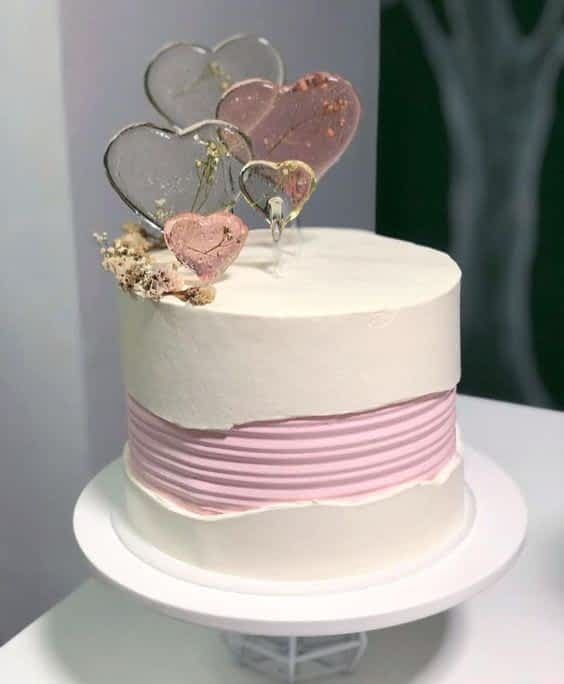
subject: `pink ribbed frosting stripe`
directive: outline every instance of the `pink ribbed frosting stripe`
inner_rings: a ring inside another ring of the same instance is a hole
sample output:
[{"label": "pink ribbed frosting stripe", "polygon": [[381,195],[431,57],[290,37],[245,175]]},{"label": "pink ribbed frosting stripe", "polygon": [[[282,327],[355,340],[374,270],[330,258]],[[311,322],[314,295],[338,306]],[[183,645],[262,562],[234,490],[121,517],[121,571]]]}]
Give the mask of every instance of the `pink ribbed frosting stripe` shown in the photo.
[{"label": "pink ribbed frosting stripe", "polygon": [[335,416],[273,421],[241,425],[224,432],[186,429],[152,414],[130,396],[128,400],[130,468],[140,483],[176,504],[201,514],[214,514],[262,507],[270,504],[330,499],[352,499],[369,496],[400,485],[432,479],[456,453],[455,416],[455,389],[367,412]]}]

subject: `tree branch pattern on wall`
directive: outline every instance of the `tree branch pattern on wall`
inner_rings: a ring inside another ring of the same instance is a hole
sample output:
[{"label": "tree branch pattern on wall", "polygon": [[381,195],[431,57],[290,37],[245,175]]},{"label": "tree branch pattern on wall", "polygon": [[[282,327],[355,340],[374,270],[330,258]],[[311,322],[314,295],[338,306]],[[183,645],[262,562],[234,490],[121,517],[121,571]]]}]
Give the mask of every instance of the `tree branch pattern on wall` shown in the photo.
[{"label": "tree branch pattern on wall", "polygon": [[554,117],[554,89],[564,58],[564,0],[547,0],[533,30],[526,34],[520,29],[510,0],[443,0],[444,20],[428,0],[402,0],[416,28],[437,81],[450,147],[451,177],[449,204],[451,251],[463,270],[462,298],[465,388],[470,392],[507,396],[539,406],[551,403],[538,372],[533,341],[530,304],[532,267],[535,257],[539,216],[538,199],[541,169]]}]

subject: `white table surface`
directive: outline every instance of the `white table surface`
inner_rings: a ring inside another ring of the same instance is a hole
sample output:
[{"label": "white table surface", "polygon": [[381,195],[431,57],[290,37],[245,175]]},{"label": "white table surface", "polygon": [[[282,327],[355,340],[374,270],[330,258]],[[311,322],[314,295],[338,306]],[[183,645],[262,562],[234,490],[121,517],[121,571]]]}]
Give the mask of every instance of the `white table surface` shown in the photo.
[{"label": "white table surface", "polygon": [[[519,484],[529,505],[530,521],[528,540],[518,563],[498,584],[458,608],[418,622],[370,633],[368,650],[356,674],[342,680],[348,684],[559,684],[564,682],[564,414],[486,400],[463,397],[458,404],[464,439],[493,457]],[[233,666],[229,652],[215,631],[174,621],[154,612],[99,581],[90,580],[0,649],[0,681],[8,683],[69,684],[111,684],[131,681],[140,684],[263,684],[265,678]]]}]

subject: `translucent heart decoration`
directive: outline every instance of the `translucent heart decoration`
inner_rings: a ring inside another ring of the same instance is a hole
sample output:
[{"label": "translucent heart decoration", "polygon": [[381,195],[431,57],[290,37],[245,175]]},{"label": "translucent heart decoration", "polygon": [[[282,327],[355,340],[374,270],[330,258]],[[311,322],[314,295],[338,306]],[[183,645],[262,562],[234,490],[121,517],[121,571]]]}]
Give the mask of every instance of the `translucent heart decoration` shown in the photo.
[{"label": "translucent heart decoration", "polygon": [[[173,216],[185,212],[191,212],[205,215],[231,208],[236,202],[240,192],[238,179],[242,166],[253,157],[250,142],[236,127],[221,121],[209,120],[200,122],[185,130],[176,132],[145,123],[132,125],[122,130],[110,141],[104,157],[104,163],[109,181],[118,194],[127,205],[146,220],[152,228],[161,231],[166,221]],[[229,135],[229,148],[224,142]]]},{"label": "translucent heart decoration", "polygon": [[243,195],[250,205],[262,213],[272,227],[274,240],[277,241],[285,227],[297,218],[316,187],[316,178],[313,169],[305,163],[298,160],[289,160],[278,163],[256,160],[248,163],[242,168],[239,178],[239,184]]},{"label": "translucent heart decoration", "polygon": [[237,215],[227,212],[218,212],[208,216],[191,213],[180,214],[167,221],[164,227],[164,238],[168,248],[180,262],[196,273],[203,282],[214,282],[235,261],[245,243],[248,233],[248,226]]},{"label": "translucent heart decoration", "polygon": [[176,43],[166,46],[157,53],[150,63],[145,74],[145,88],[147,96],[155,108],[174,126],[183,128],[201,119],[213,118],[221,95],[236,82],[251,78],[263,78],[278,84],[284,83],[284,66],[280,54],[266,39],[251,35],[236,35],[224,41],[212,49],[194,44]]},{"label": "translucent heart decoration", "polygon": [[354,138],[361,115],[360,101],[352,85],[340,76],[322,72],[318,72],[305,75],[293,84],[283,86],[260,79],[253,79],[236,84],[224,93],[218,105],[216,114],[218,118],[232,123],[248,135],[252,142],[255,158],[276,162],[292,159],[300,160],[311,166],[319,180],[339,159]]}]

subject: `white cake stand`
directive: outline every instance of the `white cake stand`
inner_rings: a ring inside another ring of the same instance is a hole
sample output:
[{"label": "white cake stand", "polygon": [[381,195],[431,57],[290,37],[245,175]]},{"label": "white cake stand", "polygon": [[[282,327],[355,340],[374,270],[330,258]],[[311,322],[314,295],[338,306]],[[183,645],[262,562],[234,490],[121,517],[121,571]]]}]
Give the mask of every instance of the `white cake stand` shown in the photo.
[{"label": "white cake stand", "polygon": [[[79,546],[98,575],[168,615],[186,621],[243,634],[265,635],[251,643],[235,635],[227,638],[240,661],[252,665],[258,656],[275,663],[287,681],[297,681],[297,664],[312,660],[311,649],[302,649],[296,637],[325,637],[356,634],[340,644],[330,640],[312,642],[314,656],[320,652],[319,664],[332,672],[351,668],[362,654],[365,643],[362,632],[414,621],[446,610],[464,601],[497,580],[509,567],[520,551],[525,537],[527,518],[526,506],[516,485],[491,459],[467,447],[464,453],[466,484],[475,502],[475,514],[470,530],[455,546],[426,566],[394,580],[356,585],[349,580],[333,581],[329,591],[288,593],[287,587],[268,594],[262,582],[255,593],[247,581],[242,591],[235,581],[230,587],[228,576],[220,586],[215,572],[207,585],[205,571],[194,574],[197,581],[172,575],[142,560],[125,546],[112,523],[112,516],[119,516],[122,504],[123,473],[119,460],[109,465],[90,482],[79,497],[74,514],[74,530]],[[330,661],[335,648],[351,655],[346,663]],[[283,644],[279,638],[264,641],[266,637],[288,637]]]}]

